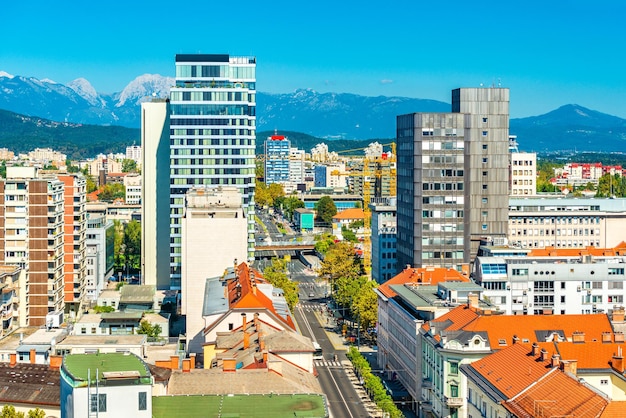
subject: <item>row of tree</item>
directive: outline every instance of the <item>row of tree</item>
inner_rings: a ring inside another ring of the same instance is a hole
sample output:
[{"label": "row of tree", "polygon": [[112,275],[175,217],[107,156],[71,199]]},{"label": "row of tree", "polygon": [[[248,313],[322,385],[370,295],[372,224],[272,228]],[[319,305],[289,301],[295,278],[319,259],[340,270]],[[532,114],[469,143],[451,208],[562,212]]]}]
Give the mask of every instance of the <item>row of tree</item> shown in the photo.
[{"label": "row of tree", "polygon": [[141,268],[141,223],[135,220],[125,223],[118,220],[114,220],[114,240],[115,268],[118,272],[127,270],[133,273],[138,272]]},{"label": "row of tree", "polygon": [[[377,296],[374,290],[377,286],[376,282],[370,279],[364,274],[361,259],[357,256],[352,243],[344,241],[329,243],[318,273],[320,279],[329,281],[333,298],[339,306],[350,311],[352,317],[356,319],[361,326],[366,329],[377,323]],[[328,238],[324,242],[328,243]]]}]

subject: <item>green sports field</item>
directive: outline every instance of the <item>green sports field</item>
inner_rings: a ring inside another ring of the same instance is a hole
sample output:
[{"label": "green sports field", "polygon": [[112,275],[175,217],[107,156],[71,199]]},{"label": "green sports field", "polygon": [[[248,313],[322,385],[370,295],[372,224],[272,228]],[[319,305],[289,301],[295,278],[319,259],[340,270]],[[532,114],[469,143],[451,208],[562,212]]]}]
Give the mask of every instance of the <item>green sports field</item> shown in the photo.
[{"label": "green sports field", "polygon": [[152,398],[153,418],[160,418],[184,417],[191,418],[199,417],[244,418],[317,417],[328,417],[324,396],[320,395],[240,395],[233,396],[211,395],[202,396],[198,395],[190,396],[181,395],[179,396],[161,396]]}]

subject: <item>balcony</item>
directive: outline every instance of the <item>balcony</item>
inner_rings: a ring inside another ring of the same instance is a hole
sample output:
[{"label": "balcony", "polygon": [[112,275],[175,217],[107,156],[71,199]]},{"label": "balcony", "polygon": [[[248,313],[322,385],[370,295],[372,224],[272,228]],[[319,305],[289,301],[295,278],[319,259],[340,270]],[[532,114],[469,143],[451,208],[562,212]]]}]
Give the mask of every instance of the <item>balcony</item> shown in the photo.
[{"label": "balcony", "polygon": [[446,400],[445,400],[447,407],[452,408],[458,408],[463,406],[463,398],[461,397],[446,397]]}]

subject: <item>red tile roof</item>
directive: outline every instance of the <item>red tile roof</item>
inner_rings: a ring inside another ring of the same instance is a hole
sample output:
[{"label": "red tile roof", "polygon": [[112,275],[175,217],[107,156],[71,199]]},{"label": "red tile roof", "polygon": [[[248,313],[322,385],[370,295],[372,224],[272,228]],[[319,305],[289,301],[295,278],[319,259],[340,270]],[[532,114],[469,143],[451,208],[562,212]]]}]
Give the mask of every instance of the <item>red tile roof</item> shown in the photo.
[{"label": "red tile roof", "polygon": [[600,416],[600,418],[623,418],[625,414],[626,408],[626,401],[611,401],[604,410]]},{"label": "red tile roof", "polygon": [[594,418],[599,416],[608,404],[608,400],[597,394],[591,389],[558,369],[552,369],[548,374],[509,401],[503,402],[503,406],[518,418],[551,417],[563,416],[561,417]]},{"label": "red tile roof", "polygon": [[267,283],[263,278],[260,272],[254,269],[248,267],[247,263],[241,263],[236,267],[237,273],[237,279],[228,281],[228,298],[230,309],[267,309],[285,322],[291,329],[295,329],[295,325],[290,314],[285,318],[278,314],[275,309],[272,300],[261,291],[257,289],[257,284],[262,283]]},{"label": "red tile roof", "polygon": [[384,295],[389,298],[396,296],[396,293],[389,287],[392,285],[400,285],[408,283],[430,285],[436,285],[441,282],[449,281],[464,282],[468,282],[471,280],[454,269],[429,267],[423,268],[414,268],[408,267],[401,272],[378,287],[379,291]]},{"label": "red tile roof", "polygon": [[590,341],[585,343],[559,342],[554,344],[553,351],[560,355],[561,359],[566,360],[577,360],[577,369],[606,369],[611,368],[612,357],[618,353],[620,349],[622,354],[626,351],[626,344],[622,343],[612,343],[594,342]]},{"label": "red tile roof", "polygon": [[545,375],[552,369],[550,360],[542,361],[537,357],[531,354],[531,347],[527,345],[517,343],[474,362],[469,365],[487,381],[496,388],[508,399],[512,398]]},{"label": "red tile roof", "polygon": [[450,321],[450,323],[445,329],[450,331],[463,329],[466,326],[477,319],[479,315],[475,309],[471,308],[466,305],[460,305],[441,316],[435,320],[429,322],[432,324],[445,323],[446,321]]}]

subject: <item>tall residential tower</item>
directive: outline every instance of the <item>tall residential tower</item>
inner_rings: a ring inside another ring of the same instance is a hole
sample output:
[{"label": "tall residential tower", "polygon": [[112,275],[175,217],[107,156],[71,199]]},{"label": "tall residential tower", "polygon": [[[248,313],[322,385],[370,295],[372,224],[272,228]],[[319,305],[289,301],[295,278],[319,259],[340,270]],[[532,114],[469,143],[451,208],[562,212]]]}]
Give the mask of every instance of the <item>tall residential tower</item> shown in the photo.
[{"label": "tall residential tower", "polygon": [[170,250],[169,259],[171,287],[180,289],[181,273],[181,224],[185,203],[185,195],[190,188],[201,186],[234,186],[239,189],[248,224],[248,259],[252,260],[254,256],[254,217],[256,101],[256,59],[252,57],[233,57],[228,55],[180,54],[176,56],[176,84],[170,90],[170,185],[169,193],[170,207]]},{"label": "tall residential tower", "polygon": [[417,113],[397,116],[398,172],[397,184],[398,264],[399,270],[408,264],[418,267],[429,265],[455,268],[461,270],[470,263],[476,254],[481,237],[507,237],[508,201],[509,90],[505,88],[461,88],[452,91],[452,113]]}]

